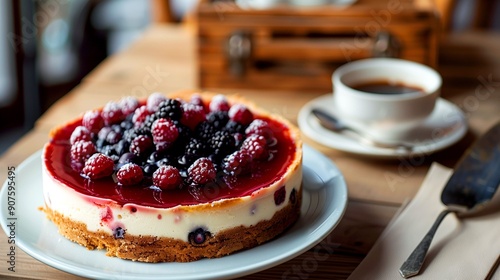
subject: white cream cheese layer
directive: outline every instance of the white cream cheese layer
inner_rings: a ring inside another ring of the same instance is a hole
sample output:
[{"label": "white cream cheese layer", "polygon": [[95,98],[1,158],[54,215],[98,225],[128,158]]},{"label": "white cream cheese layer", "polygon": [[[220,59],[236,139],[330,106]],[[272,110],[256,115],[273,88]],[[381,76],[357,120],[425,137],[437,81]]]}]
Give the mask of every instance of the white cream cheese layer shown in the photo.
[{"label": "white cream cheese layer", "polygon": [[[125,230],[125,235],[167,237],[182,240],[187,242],[189,233],[199,228],[206,230],[215,235],[221,231],[240,226],[248,227],[257,224],[258,222],[271,219],[276,212],[288,205],[293,188],[297,192],[301,191],[302,173],[301,158],[295,160],[283,177],[273,183],[269,187],[260,189],[247,196],[239,198],[223,199],[209,203],[205,203],[189,206],[177,206],[169,208],[157,208],[130,204],[120,205],[111,200],[93,197],[78,192],[52,177],[43,163],[43,190],[46,207],[74,221],[86,224],[89,231],[95,232],[100,231],[112,234],[118,228]],[[284,186],[285,190],[285,200],[277,206],[275,202],[274,193]]]}]

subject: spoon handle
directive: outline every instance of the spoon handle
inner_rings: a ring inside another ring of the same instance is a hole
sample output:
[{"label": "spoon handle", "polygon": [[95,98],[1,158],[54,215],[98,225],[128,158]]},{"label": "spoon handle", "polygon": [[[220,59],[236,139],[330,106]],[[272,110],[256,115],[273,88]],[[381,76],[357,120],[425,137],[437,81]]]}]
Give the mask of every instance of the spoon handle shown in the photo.
[{"label": "spoon handle", "polygon": [[421,268],[425,258],[427,252],[431,244],[433,238],[440,224],[447,214],[454,211],[448,209],[444,209],[439,215],[432,226],[424,237],[407,259],[402,265],[399,270],[400,273],[403,278],[409,278],[418,274]]}]

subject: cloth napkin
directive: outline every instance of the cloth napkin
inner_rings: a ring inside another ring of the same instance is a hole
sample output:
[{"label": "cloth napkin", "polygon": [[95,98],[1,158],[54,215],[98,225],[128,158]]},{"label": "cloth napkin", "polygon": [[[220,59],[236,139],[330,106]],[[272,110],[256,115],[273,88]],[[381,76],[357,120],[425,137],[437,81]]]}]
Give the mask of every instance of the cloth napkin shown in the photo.
[{"label": "cloth napkin", "polygon": [[[410,278],[415,280],[430,279],[484,279],[499,257],[500,253],[500,199],[499,190],[489,205],[473,216],[459,219],[452,213],[448,214],[442,222],[434,238],[419,275]],[[398,272],[400,267],[428,231],[439,214],[446,207],[440,202],[441,192],[453,171],[437,163],[433,163],[417,194],[400,213],[386,228],[364,260],[360,264],[348,279],[370,279],[399,280],[403,279]],[[499,267],[491,279],[500,279],[500,269]]]}]

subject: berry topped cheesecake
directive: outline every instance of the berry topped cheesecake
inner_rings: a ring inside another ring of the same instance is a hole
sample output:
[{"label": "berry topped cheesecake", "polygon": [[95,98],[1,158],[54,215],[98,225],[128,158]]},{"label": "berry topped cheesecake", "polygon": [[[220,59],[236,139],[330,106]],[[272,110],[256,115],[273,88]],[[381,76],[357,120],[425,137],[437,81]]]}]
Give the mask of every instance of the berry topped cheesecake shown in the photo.
[{"label": "berry topped cheesecake", "polygon": [[43,152],[43,189],[46,215],[56,225],[63,236],[89,249],[106,249],[107,255],[142,262],[185,262],[224,256],[240,250],[251,248],[277,237],[299,218],[302,193],[302,146],[298,130],[285,119],[268,113],[239,96],[225,96],[219,94],[182,92],[167,96],[155,92],[143,101],[130,97],[108,103],[102,108],[85,112],[82,116],[53,130]]}]

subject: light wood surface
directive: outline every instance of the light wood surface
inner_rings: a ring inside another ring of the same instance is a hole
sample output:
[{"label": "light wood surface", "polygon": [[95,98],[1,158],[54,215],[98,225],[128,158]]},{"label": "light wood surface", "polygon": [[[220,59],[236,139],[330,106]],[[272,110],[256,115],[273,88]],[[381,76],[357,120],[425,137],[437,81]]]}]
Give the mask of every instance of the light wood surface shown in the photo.
[{"label": "light wood surface", "polygon": [[[500,120],[500,80],[497,69],[500,65],[500,54],[495,51],[500,42],[498,36],[485,33],[455,34],[441,45],[447,48],[441,52],[442,64],[438,67],[444,78],[442,96],[456,104],[465,112],[470,127],[467,135],[459,142],[446,150],[417,159],[378,160],[355,156],[324,147],[305,137],[304,141],[331,158],[344,174],[349,190],[349,204],[344,217],[332,233],[319,245],[302,255],[279,266],[248,276],[243,279],[281,279],[283,275],[303,279],[345,279],[357,266],[403,203],[411,199],[418,189],[431,163],[436,161],[451,167],[475,137]],[[82,83],[52,106],[37,122],[35,128],[23,137],[0,158],[0,182],[6,179],[8,166],[16,166],[34,152],[40,149],[48,139],[47,135],[51,128],[79,115],[86,110],[104,105],[107,101],[130,95],[145,97],[145,92],[149,93],[154,91],[169,92],[182,89],[196,89],[198,84],[196,74],[195,35],[192,27],[167,25],[152,25],[138,41],[125,51],[106,60],[84,79]],[[300,108],[308,101],[327,92],[302,92],[276,91],[272,92],[251,90],[208,89],[228,93],[241,93],[272,112],[278,113],[295,123]],[[2,261],[0,265],[0,279],[19,277],[34,279],[81,279],[52,268],[17,250],[16,273],[9,272],[5,261],[8,248],[7,239],[2,230],[0,234],[0,254]],[[323,250],[327,245],[333,253],[317,262],[315,269],[304,270],[304,264]],[[391,175],[398,179],[396,184],[388,179]],[[5,201],[1,201],[1,207],[5,207]],[[31,186],[18,186],[26,189]]]}]

